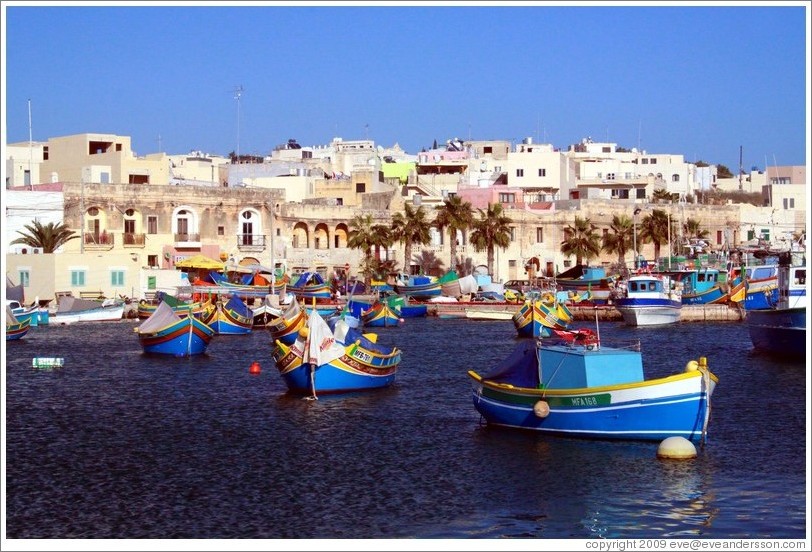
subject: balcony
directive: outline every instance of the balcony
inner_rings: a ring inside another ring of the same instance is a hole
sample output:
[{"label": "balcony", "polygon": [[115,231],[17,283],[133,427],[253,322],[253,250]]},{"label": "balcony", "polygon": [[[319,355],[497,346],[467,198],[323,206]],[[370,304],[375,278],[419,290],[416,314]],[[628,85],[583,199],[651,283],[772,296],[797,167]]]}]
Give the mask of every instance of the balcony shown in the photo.
[{"label": "balcony", "polygon": [[108,251],[113,249],[115,240],[113,234],[109,234],[105,231],[99,232],[83,232],[83,242],[85,250]]},{"label": "balcony", "polygon": [[237,246],[238,250],[248,252],[259,252],[264,251],[266,244],[266,235],[246,234],[237,234]]},{"label": "balcony", "polygon": [[145,247],[145,234],[141,233],[129,233],[125,232],[123,235],[123,246],[126,248],[141,248]]},{"label": "balcony", "polygon": [[201,248],[200,233],[175,233],[174,236],[175,247],[180,248]]}]

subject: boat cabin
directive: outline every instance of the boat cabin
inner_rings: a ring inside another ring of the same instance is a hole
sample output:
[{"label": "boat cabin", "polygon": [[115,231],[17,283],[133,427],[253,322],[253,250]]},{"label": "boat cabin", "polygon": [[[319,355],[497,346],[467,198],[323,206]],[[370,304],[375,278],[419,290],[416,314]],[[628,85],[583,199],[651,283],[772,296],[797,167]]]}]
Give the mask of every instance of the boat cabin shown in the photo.
[{"label": "boat cabin", "polygon": [[598,345],[592,346],[545,345],[539,348],[539,370],[542,387],[549,389],[566,389],[605,386],[642,382],[644,378],[641,353],[634,348],[602,348]]}]

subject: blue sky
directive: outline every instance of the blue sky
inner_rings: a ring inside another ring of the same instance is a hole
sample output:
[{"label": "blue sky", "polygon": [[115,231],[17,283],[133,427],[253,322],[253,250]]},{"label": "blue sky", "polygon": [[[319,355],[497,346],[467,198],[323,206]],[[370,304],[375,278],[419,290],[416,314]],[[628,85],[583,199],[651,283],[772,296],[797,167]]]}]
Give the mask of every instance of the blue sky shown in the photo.
[{"label": "blue sky", "polygon": [[[328,144],[335,135],[350,140],[369,138],[386,147],[398,143],[411,154],[453,138],[520,140],[528,137],[564,149],[586,137],[657,153],[685,154],[686,160],[725,164],[735,173],[743,147],[743,167],[807,164],[809,116],[808,2],[783,4],[700,4],[693,6],[582,4],[559,6],[529,3],[514,5],[441,5],[225,6],[194,7],[190,4],[36,6],[5,2],[4,132],[7,143],[29,140],[28,102],[30,98],[33,140],[80,133],[108,133],[131,136],[133,149],[140,155],[162,151],[175,154],[198,150],[225,155],[232,151],[264,155],[292,137],[304,146]],[[239,103],[233,91],[242,85]]]}]

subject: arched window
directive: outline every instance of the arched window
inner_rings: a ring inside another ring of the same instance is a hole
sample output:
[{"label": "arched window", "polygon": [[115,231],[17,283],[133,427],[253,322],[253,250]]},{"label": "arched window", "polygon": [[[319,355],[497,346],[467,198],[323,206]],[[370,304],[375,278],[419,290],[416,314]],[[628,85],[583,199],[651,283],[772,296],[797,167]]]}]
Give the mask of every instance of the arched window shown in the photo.
[{"label": "arched window", "polygon": [[239,218],[238,241],[241,245],[263,245],[263,240],[261,218],[258,212],[252,209],[246,209],[240,213]]},{"label": "arched window", "polygon": [[196,212],[188,207],[184,206],[179,206],[173,211],[172,227],[176,242],[199,242],[200,238],[198,231],[198,218]]}]

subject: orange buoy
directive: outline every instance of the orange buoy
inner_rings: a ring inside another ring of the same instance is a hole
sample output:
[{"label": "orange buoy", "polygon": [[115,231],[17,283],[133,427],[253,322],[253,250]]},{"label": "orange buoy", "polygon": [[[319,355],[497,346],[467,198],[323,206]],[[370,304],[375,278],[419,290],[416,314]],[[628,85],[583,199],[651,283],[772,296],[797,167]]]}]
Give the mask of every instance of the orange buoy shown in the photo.
[{"label": "orange buoy", "polygon": [[252,374],[259,374],[261,371],[261,367],[259,363],[259,362],[254,361],[251,365],[249,369],[249,373]]}]

